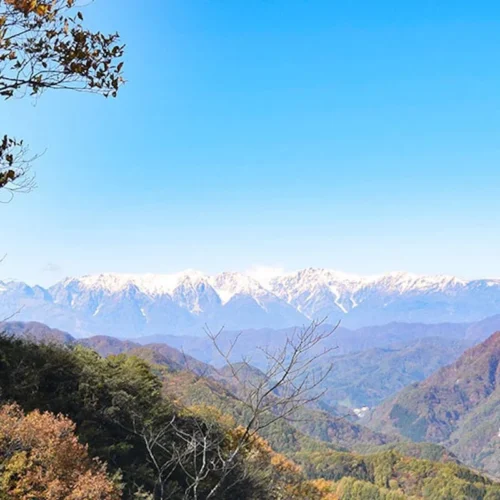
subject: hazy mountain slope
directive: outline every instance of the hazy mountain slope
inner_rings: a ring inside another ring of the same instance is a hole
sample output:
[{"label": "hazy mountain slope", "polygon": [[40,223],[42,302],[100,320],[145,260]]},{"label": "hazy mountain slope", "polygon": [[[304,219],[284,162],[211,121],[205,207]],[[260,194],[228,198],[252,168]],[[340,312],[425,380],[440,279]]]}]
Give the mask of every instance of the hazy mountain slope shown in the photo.
[{"label": "hazy mountain slope", "polygon": [[[365,328],[361,332],[339,329],[317,349],[318,354],[324,347],[340,347],[332,351],[333,355],[319,359],[317,368],[326,369],[331,363],[332,369],[322,386],[326,391],[322,400],[325,404],[334,405],[342,404],[351,408],[370,407],[375,406],[407,385],[422,380],[439,368],[454,361],[464,351],[468,343],[453,337],[457,332],[463,334],[468,326],[463,324],[461,328],[435,325],[428,329],[421,327],[425,325],[387,325],[386,329],[380,326],[373,329]],[[257,346],[265,346],[271,349],[277,349],[294,330],[276,330],[242,331],[232,349],[232,360],[238,362],[244,357],[255,366],[265,369],[266,359]],[[209,339],[182,337],[164,337],[168,343],[189,354],[206,362],[217,366],[224,362]],[[227,350],[236,337],[236,333],[227,332],[219,338],[220,347]],[[447,336],[439,337],[425,336],[436,332],[441,333]],[[360,349],[367,345],[367,349],[357,351],[358,344]],[[378,347],[371,347],[374,343]],[[321,327],[327,329],[332,327]]]},{"label": "hazy mountain slope", "polygon": [[440,368],[456,360],[465,348],[464,343],[440,337],[427,337],[404,345],[387,348],[373,348],[359,352],[335,357],[328,360],[323,360],[322,365],[332,362],[332,370],[322,385],[326,390],[322,400],[329,404],[343,404],[351,408],[371,407],[375,406],[410,384],[424,379]]},{"label": "hazy mountain slope", "polygon": [[351,328],[395,322],[432,323],[461,323],[478,321],[500,312],[500,280],[480,280],[466,281],[447,276],[420,276],[407,273],[391,273],[379,276],[363,277],[341,273],[326,269],[308,269],[276,277],[269,283],[261,283],[242,273],[223,273],[211,276],[193,270],[170,275],[149,275],[105,274],[66,279],[46,289],[15,282],[0,282],[0,318],[6,318],[18,311],[16,319],[24,321],[39,321],[67,331],[76,336],[99,334],[127,338],[156,335],[202,335],[205,323],[215,330],[223,326],[229,329],[271,328],[278,329],[306,324],[312,320],[328,317],[330,324],[342,320],[342,325]]},{"label": "hazy mountain slope", "polygon": [[43,324],[34,322],[5,322],[0,324],[0,333],[8,335],[22,336],[37,342],[54,342],[64,344],[82,345],[95,351],[103,357],[127,353],[167,366],[175,370],[190,370],[195,373],[207,375],[217,372],[214,368],[166,344],[153,344],[145,346],[126,340],[122,340],[107,336],[94,336],[83,339],[76,339],[66,332],[51,328]]},{"label": "hazy mountain slope", "polygon": [[[136,355],[156,365],[169,367],[169,372],[160,375],[168,386],[168,390],[177,397],[182,397],[183,404],[196,404],[205,403],[218,408],[225,413],[229,412],[236,417],[245,408],[238,403],[237,408],[231,408],[240,395],[240,389],[236,380],[232,379],[230,370],[223,368],[218,370],[187,355],[165,344],[150,344],[140,347],[127,342],[122,342],[123,348],[119,352],[126,352],[131,355]],[[345,418],[312,408],[303,408],[296,417],[293,426],[304,434],[341,447],[352,448],[358,445],[382,445],[395,441],[395,439],[382,435]],[[109,352],[109,348],[103,346],[102,337],[97,337],[98,342],[87,342],[86,345],[95,348],[99,353]],[[247,377],[257,378],[263,375],[260,371],[252,367],[246,367]],[[121,342],[116,339],[108,339],[115,345]],[[268,438],[274,432],[271,428],[269,436],[266,432],[264,437]],[[244,376],[240,369],[239,376]],[[229,393],[232,397],[227,399]]]},{"label": "hazy mountain slope", "polygon": [[111,355],[117,355],[131,350],[140,346],[140,345],[130,341],[125,341],[106,336],[95,336],[84,339],[76,340],[73,341],[94,350],[104,357]]},{"label": "hazy mountain slope", "polygon": [[[304,438],[308,436],[332,445],[338,449],[352,449],[357,445],[376,446],[398,441],[393,437],[389,437],[343,418],[335,417],[325,412],[304,408],[298,415],[296,420],[289,423],[282,421],[264,431],[262,435],[277,449],[281,451],[298,451],[306,445],[311,446],[312,442]],[[237,421],[244,423],[247,418],[245,407],[223,381],[196,377],[187,371],[166,373],[161,377],[164,379],[166,392],[186,405],[201,404],[207,404],[233,416]]]},{"label": "hazy mountain slope", "polygon": [[[462,341],[470,325],[461,323],[426,324],[416,323],[391,323],[380,326],[366,327],[355,330],[324,324],[318,327],[318,331],[325,332],[332,332],[331,336],[323,341],[320,348],[331,347],[335,349],[334,354],[338,355],[352,353],[374,348],[387,348],[398,347],[428,337],[440,337],[451,342]],[[265,360],[262,354],[257,347],[263,347],[276,348],[282,345],[285,339],[301,329],[296,327],[275,330],[269,328],[232,331],[223,331],[219,337],[219,341],[222,347],[227,349],[238,336],[238,341],[232,351],[232,359],[239,362],[243,356],[249,356],[253,365],[261,367]],[[214,347],[212,342],[206,335],[201,337],[193,336],[157,335],[134,339],[136,342],[144,344],[158,342],[165,342],[199,359],[212,364],[218,365],[222,362]],[[498,317],[498,326],[500,329],[500,317]]]},{"label": "hazy mountain slope", "polygon": [[376,409],[372,416],[370,425],[379,430],[387,432],[396,432],[415,441],[425,440],[445,444],[461,459],[474,466],[479,467],[495,475],[500,475],[500,439],[499,435],[500,421],[500,331],[478,345],[469,349],[454,363],[440,370],[422,382],[408,387]]},{"label": "hazy mountain slope", "polygon": [[[318,354],[324,347],[340,347],[331,352],[330,356],[321,358],[315,367],[325,370],[332,364],[332,369],[322,386],[325,391],[320,407],[334,414],[336,407],[342,406],[352,409],[358,409],[366,406],[371,408],[397,392],[407,385],[422,380],[434,371],[458,358],[468,344],[468,340],[456,340],[464,335],[470,325],[456,325],[452,324],[434,325],[391,324],[381,327],[365,328],[354,331],[338,328],[317,350]],[[141,339],[145,344],[117,339],[106,336],[94,336],[78,341],[105,356],[139,349],[141,345],[156,351],[156,355],[164,355],[176,369],[181,367],[201,373],[213,373],[212,365],[222,367],[225,362],[207,337],[186,337],[166,336]],[[276,330],[262,329],[241,332],[237,342],[232,348],[232,362],[239,362],[244,358],[257,368],[265,369],[267,360],[258,347],[265,346],[272,350],[282,346],[286,338],[293,333],[293,329]],[[223,332],[218,341],[221,348],[227,351],[235,339],[236,332]],[[320,329],[328,331],[333,327],[323,324]],[[442,337],[430,337],[425,335],[439,333]],[[357,351],[357,346],[369,348]],[[151,338],[163,342],[149,342]],[[346,414],[346,408],[340,413]]]},{"label": "hazy mountain slope", "polygon": [[29,338],[35,341],[47,341],[61,343],[70,343],[75,340],[71,335],[66,332],[56,329],[51,328],[44,324],[37,322],[29,322],[12,321],[0,323],[0,332],[9,335],[21,335]]},{"label": "hazy mountain slope", "polygon": [[465,336],[465,340],[469,345],[473,345],[485,340],[490,336],[492,332],[500,331],[500,313],[477,322],[470,324],[466,331]]}]

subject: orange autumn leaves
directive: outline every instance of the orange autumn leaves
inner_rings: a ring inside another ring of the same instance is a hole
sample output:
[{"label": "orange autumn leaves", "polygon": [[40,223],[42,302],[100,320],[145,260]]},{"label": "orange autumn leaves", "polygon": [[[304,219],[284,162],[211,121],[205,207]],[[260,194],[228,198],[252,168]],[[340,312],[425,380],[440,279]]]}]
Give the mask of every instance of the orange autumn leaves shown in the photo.
[{"label": "orange autumn leaves", "polygon": [[[306,480],[300,466],[282,454],[274,451],[266,440],[258,435],[250,437],[247,460],[259,469],[268,471],[267,479],[273,486],[273,490],[276,498],[287,500],[338,500],[339,497],[333,492],[335,485],[333,482],[324,480]],[[243,427],[240,426],[229,432],[233,439],[238,439],[244,431]]]},{"label": "orange autumn leaves", "polygon": [[25,415],[17,405],[6,405],[0,408],[0,498],[8,498],[13,500],[30,499],[63,500],[117,500],[121,498],[119,486],[107,474],[105,465],[96,460],[92,460],[88,455],[86,447],[79,442],[75,434],[75,424],[67,418],[36,410]]}]

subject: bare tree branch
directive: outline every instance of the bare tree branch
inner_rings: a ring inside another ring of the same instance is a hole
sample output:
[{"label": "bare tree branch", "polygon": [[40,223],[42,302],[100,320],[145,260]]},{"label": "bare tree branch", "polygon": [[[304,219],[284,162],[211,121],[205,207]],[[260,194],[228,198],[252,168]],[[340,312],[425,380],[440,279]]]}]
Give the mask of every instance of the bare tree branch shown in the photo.
[{"label": "bare tree branch", "polygon": [[[227,349],[222,348],[222,329],[214,333],[206,326],[206,333],[220,357],[225,361],[224,373],[220,372],[209,374],[229,383],[245,410],[246,419],[241,426],[231,430],[221,428],[221,422],[214,418],[199,416],[196,412],[190,417],[185,414],[181,420],[175,416],[159,424],[138,418],[142,425],[134,425],[133,433],[141,437],[156,474],[156,496],[161,500],[172,498],[179,494],[169,489],[169,480],[180,472],[185,485],[182,495],[185,500],[211,499],[222,498],[250,475],[249,467],[260,467],[253,462],[250,466],[245,458],[260,439],[259,433],[280,420],[289,420],[301,409],[318,400],[324,392],[318,388],[329,373],[331,366],[321,371],[315,364],[334,348],[328,347],[319,350],[321,343],[334,334],[337,326],[327,329],[324,321],[311,323],[307,328],[296,329],[280,348],[272,350],[264,347],[259,348],[267,359],[267,369],[262,372],[251,366],[248,360],[243,357],[241,362],[234,362],[233,355],[241,334],[230,340]],[[193,371],[196,380],[207,374],[207,370],[200,370],[191,366],[191,358],[183,353],[185,367]],[[263,477],[267,477],[268,469],[262,469]]]}]

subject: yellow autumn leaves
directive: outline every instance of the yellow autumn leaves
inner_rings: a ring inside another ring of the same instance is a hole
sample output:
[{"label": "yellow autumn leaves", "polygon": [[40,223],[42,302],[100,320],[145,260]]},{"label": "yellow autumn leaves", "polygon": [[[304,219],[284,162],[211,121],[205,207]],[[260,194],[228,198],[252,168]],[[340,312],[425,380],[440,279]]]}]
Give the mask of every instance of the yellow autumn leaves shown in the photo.
[{"label": "yellow autumn leaves", "polygon": [[52,8],[53,3],[48,3],[40,2],[36,0],[4,0],[6,4],[10,5],[12,6],[26,15],[33,13],[39,16],[43,16],[48,14]]}]

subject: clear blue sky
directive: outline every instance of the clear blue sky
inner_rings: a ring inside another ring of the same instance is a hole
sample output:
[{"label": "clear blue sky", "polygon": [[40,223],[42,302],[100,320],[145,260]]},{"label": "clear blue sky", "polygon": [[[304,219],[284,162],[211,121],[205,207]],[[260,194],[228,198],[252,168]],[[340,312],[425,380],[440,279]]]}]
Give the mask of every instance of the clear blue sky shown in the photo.
[{"label": "clear blue sky", "polygon": [[100,272],[171,272],[193,267],[208,272],[247,269],[256,265],[280,266],[288,269],[315,266],[360,273],[406,270],[425,273],[450,273],[465,277],[500,277],[500,3],[492,1],[391,1],[189,0],[134,2],[98,0],[83,11],[93,27],[119,31],[127,45],[125,70],[128,83],[116,100],[72,93],[45,94],[36,104],[28,100],[1,103],[0,128],[26,138],[33,151],[47,151],[36,164],[39,189],[0,207],[2,222],[1,252],[9,254],[0,269],[0,279],[13,278],[48,284],[64,276]]}]

